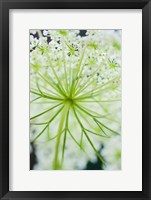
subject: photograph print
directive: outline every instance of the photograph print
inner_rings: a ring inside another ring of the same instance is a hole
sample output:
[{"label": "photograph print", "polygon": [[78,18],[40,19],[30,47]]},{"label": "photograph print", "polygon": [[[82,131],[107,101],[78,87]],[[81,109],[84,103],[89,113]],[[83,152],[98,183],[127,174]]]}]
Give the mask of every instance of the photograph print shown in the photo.
[{"label": "photograph print", "polygon": [[65,29],[61,30],[39,29],[29,29],[29,52],[30,56],[29,60],[30,78],[30,170],[121,170],[121,154],[122,156],[121,147],[122,146],[121,139],[121,126],[122,120],[121,115],[122,95],[121,84],[122,62],[121,58],[122,50],[121,42],[122,38],[122,30],[108,30],[79,30]]}]

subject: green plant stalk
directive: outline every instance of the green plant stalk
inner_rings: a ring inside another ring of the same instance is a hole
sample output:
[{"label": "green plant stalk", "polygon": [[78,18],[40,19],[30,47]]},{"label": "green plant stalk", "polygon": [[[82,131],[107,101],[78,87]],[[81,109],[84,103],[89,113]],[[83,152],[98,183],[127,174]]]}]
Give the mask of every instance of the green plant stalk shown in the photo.
[{"label": "green plant stalk", "polygon": [[[115,77],[107,82],[103,84],[98,87],[96,87],[93,91],[93,89],[87,92],[86,93],[79,96],[76,96],[76,99],[79,99],[88,98],[89,94],[91,98],[93,94],[93,96],[96,95],[100,94],[100,90],[102,93],[102,91],[111,87],[111,85],[110,85],[107,87],[102,89],[102,87],[111,83],[115,80],[119,78],[119,76],[118,76],[116,77]],[[84,90],[84,88],[81,92],[80,90],[80,93]],[[99,93],[96,93],[97,92]]]},{"label": "green plant stalk", "polygon": [[55,148],[55,154],[53,164],[53,168],[54,170],[61,169],[61,165],[58,160],[59,147],[60,143],[61,135],[64,124],[64,120],[66,115],[68,112],[70,107],[69,103],[66,103],[63,112],[62,110],[62,115],[60,121],[60,123],[58,129],[58,135]]},{"label": "green plant stalk", "polygon": [[105,162],[103,158],[98,152],[94,145],[93,144],[93,143],[87,134],[78,116],[76,112],[74,107],[73,106],[73,110],[76,118],[81,128],[81,129],[85,135],[87,139],[94,151],[97,156],[100,160],[102,162],[103,162],[104,165],[105,163]]},{"label": "green plant stalk", "polygon": [[48,126],[49,128],[49,124],[53,121],[53,118],[54,120],[59,113],[60,113],[64,106],[62,107],[61,107],[53,117],[49,120],[47,124],[41,132],[34,138],[32,142],[33,142],[39,138],[41,134],[45,131]]},{"label": "green plant stalk", "polygon": [[[57,93],[58,91],[58,94],[63,96],[64,97],[65,96],[61,89],[60,88],[57,84],[58,83],[53,82],[55,81],[50,81],[49,79],[49,81],[43,76],[39,73],[38,73],[41,78],[47,83],[49,84],[49,86],[56,90]],[[53,80],[52,76],[51,78],[50,76],[51,80]]]},{"label": "green plant stalk", "polygon": [[61,165],[63,165],[64,157],[65,147],[66,143],[66,139],[68,128],[68,123],[69,113],[70,109],[68,109],[66,116],[66,121],[65,126],[64,137],[62,151],[62,158]]},{"label": "green plant stalk", "polygon": [[85,47],[83,51],[78,65],[77,72],[75,76],[75,81],[73,81],[70,89],[71,94],[70,92],[71,96],[74,95],[75,92],[77,87],[77,83],[79,82],[78,76],[79,78],[82,72],[81,70],[84,70],[82,69],[84,68],[81,69],[81,66],[84,58],[86,47]]},{"label": "green plant stalk", "polygon": [[65,49],[64,44],[65,46],[64,41],[64,37],[63,40],[63,49],[62,53],[63,59],[63,64],[65,76],[65,81],[66,85],[65,83],[66,93],[70,94],[69,93],[68,80],[67,72],[66,67],[65,53]]}]

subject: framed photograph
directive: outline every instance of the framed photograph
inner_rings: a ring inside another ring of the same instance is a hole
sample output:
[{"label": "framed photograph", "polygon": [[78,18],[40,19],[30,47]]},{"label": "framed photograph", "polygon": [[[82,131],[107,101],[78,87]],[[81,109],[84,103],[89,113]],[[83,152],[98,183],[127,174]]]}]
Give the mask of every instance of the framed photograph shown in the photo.
[{"label": "framed photograph", "polygon": [[150,125],[149,121],[150,107],[150,54],[151,29],[150,22],[151,2],[147,0],[143,1],[139,0],[120,0],[94,0],[83,1],[71,0],[62,1],[44,0],[10,0],[6,1],[2,0],[0,6],[2,14],[0,20],[1,29],[0,33],[1,45],[0,57],[1,63],[0,71],[1,79],[1,93],[0,144],[1,148],[0,153],[0,195],[1,199],[91,199],[138,199],[147,200],[151,199],[150,184],[151,180],[150,175]]}]

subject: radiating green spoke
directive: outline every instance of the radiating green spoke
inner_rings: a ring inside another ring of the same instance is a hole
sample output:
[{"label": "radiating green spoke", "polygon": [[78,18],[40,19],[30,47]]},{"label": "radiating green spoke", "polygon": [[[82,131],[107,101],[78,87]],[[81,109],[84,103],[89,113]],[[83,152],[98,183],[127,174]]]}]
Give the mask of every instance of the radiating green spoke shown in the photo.
[{"label": "radiating green spoke", "polygon": [[86,131],[98,136],[107,138],[111,138],[112,137],[108,136],[100,134],[97,133],[88,129],[85,129]]},{"label": "radiating green spoke", "polygon": [[110,88],[110,84],[109,87],[101,89],[103,88],[101,87],[105,87],[103,86],[107,85],[111,83],[118,78],[119,80],[119,76],[117,77],[116,77],[111,80],[110,80],[107,82],[103,84],[102,84],[99,86],[95,88],[94,88],[87,92],[81,95],[78,95],[75,97],[74,98],[79,100],[84,98],[88,98],[92,96],[96,96],[100,94],[100,93],[106,89],[109,89]]},{"label": "radiating green spoke", "polygon": [[30,125],[44,125],[49,123],[47,122],[42,122],[38,123],[34,122],[31,122]]},{"label": "radiating green spoke", "polygon": [[46,78],[42,75],[39,73],[38,73],[41,78],[47,83],[48,83],[49,87],[50,86],[55,90],[57,90],[55,91],[59,93],[57,94],[63,95],[61,96],[65,97],[65,94],[60,87],[61,86],[57,86],[59,85],[53,81],[52,82],[53,78],[51,76],[49,80],[46,79],[48,78]]},{"label": "radiating green spoke", "polygon": [[91,74],[90,75],[91,78],[87,79],[88,80],[84,82],[82,87],[80,88],[77,87],[77,90],[76,90],[74,95],[76,96],[76,95],[81,93],[82,92],[91,85],[92,85],[93,81],[94,82],[93,78],[95,74],[96,76],[96,74],[100,68],[100,66]]},{"label": "radiating green spoke", "polygon": [[36,97],[36,98],[30,101],[30,105],[31,104],[41,98],[42,97]]},{"label": "radiating green spoke", "polygon": [[[51,138],[50,138],[45,142],[48,142],[55,139],[59,136],[59,133],[57,134]],[[64,128],[60,134],[61,134],[65,131]]]},{"label": "radiating green spoke", "polygon": [[105,100],[95,100],[97,101],[93,100],[84,100],[80,99],[82,100],[78,100],[78,102],[83,103],[93,103],[104,102],[108,102],[106,103],[110,102],[114,102],[121,101],[121,99]]},{"label": "radiating green spoke", "polygon": [[85,55],[86,47],[85,47],[81,55],[81,57],[78,65],[77,70],[75,81],[72,89],[72,94],[74,95],[76,89],[78,84],[79,84],[79,82],[82,72],[84,68],[84,64],[82,65],[83,60]]},{"label": "radiating green spoke", "polygon": [[61,105],[61,103],[60,103],[56,105],[38,114],[30,118],[30,120],[32,120],[38,117],[39,117],[44,114],[48,112]]},{"label": "radiating green spoke", "polygon": [[54,104],[59,103],[60,103],[60,100],[53,100],[49,99],[49,101],[45,101],[33,102],[33,104],[49,104],[50,105],[56,103]]},{"label": "radiating green spoke", "polygon": [[105,160],[104,159],[96,149],[93,143],[86,132],[85,130],[84,133],[88,141],[95,152],[97,156],[103,164],[105,164]]},{"label": "radiating green spoke", "polygon": [[[45,86],[43,86],[39,84],[37,85],[39,85],[39,89],[42,88],[46,90],[48,92],[51,93],[57,97],[55,98],[59,97],[60,98],[64,98],[64,96],[60,94],[49,89]],[[42,93],[42,90],[41,91]],[[47,94],[48,94],[49,93],[47,93]],[[50,95],[51,95],[51,94],[50,93]]]},{"label": "radiating green spoke", "polygon": [[65,83],[66,93],[69,94],[69,89],[68,78],[66,66],[65,53],[64,40],[63,38],[63,46],[62,44],[63,48],[62,54],[63,58],[63,65],[65,77]]},{"label": "radiating green spoke", "polygon": [[116,134],[119,135],[119,133],[118,132],[113,130],[99,121],[97,120],[95,116],[93,116],[93,115],[82,108],[80,108],[82,107],[76,104],[77,107],[84,112],[89,116],[91,116],[96,123],[97,121],[97,126],[99,124],[100,129],[102,130],[105,135],[107,135],[101,126],[102,126],[108,130],[112,131],[111,132]]},{"label": "radiating green spoke", "polygon": [[40,97],[48,99],[57,100],[61,100],[59,101],[63,100],[63,98],[59,98],[48,94],[44,94],[40,93],[34,89],[31,89],[30,92],[34,94],[39,96]]},{"label": "radiating green spoke", "polygon": [[48,123],[44,128],[45,129],[41,129],[43,130],[31,141],[31,143],[37,140],[47,128],[49,125]]},{"label": "radiating green spoke", "polygon": [[85,149],[81,146],[72,134],[70,130],[68,129],[69,134],[73,140],[78,146],[82,151],[86,153]]},{"label": "radiating green spoke", "polygon": [[62,106],[53,117],[49,120],[47,124],[44,128],[32,141],[33,142],[38,139],[47,128],[52,121],[56,118],[59,113],[60,113],[64,106]]},{"label": "radiating green spoke", "polygon": [[[98,115],[98,113],[95,113],[95,112],[87,108],[85,108],[84,106],[81,106],[80,104],[75,103],[75,106],[77,106],[81,110],[90,116],[92,116],[92,117],[104,117],[104,115]],[[92,114],[92,113],[94,113]],[[94,114],[94,115],[93,114]]]},{"label": "radiating green spoke", "polygon": [[[89,124],[89,125],[92,129],[92,124],[90,124],[90,122],[88,120],[87,115],[91,120],[91,121],[95,122],[97,125],[101,130],[104,134],[105,135],[103,135],[99,133],[100,134],[93,132],[95,131],[92,131],[86,128],[83,128],[88,131],[89,131],[89,132],[99,136],[105,137],[109,137],[105,132],[101,126],[100,128],[100,125],[96,123],[95,119],[92,115],[88,116],[89,115],[88,111],[86,114],[84,111],[85,110],[79,110],[81,109],[78,110],[77,108],[78,113],[79,111],[80,116],[82,116],[82,118],[87,122],[85,123]],[[87,116],[84,116],[85,113]]]},{"label": "radiating green spoke", "polygon": [[69,118],[68,120],[69,116],[69,109],[68,109],[66,117],[65,129],[64,134],[63,144],[62,149],[62,159],[61,163],[63,163],[60,165],[63,165],[64,157],[65,148],[66,144],[66,140],[68,128],[68,122]]},{"label": "radiating green spoke", "polygon": [[94,145],[93,144],[93,143],[90,138],[87,134],[78,116],[73,106],[73,110],[76,118],[78,122],[81,127],[81,128],[83,131],[83,132],[85,135],[89,143],[96,154],[97,156],[100,160],[102,162],[105,164],[105,162],[103,158],[100,154],[96,149]]},{"label": "radiating green spoke", "polygon": [[103,123],[97,120],[98,123],[105,128],[113,133],[117,135],[121,135],[116,131],[115,131],[107,126]]}]

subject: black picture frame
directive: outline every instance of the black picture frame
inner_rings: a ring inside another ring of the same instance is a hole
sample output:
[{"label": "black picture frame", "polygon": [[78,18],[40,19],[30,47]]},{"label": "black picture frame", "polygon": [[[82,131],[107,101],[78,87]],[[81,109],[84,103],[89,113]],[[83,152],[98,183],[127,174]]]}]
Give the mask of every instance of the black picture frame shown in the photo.
[{"label": "black picture frame", "polygon": [[[151,125],[150,121],[151,109],[151,55],[150,57],[151,49],[151,0],[61,0],[0,0],[0,45],[0,68],[0,96],[1,94],[0,103],[0,198],[6,200],[10,199],[17,200],[23,200],[30,199],[34,200],[57,199],[55,200],[64,199],[76,199],[80,200],[85,199],[94,199],[109,200],[113,199],[134,200],[147,200],[151,199],[151,174],[150,170],[151,162]],[[143,106],[142,115],[143,122],[142,135],[142,146],[143,150],[142,175],[143,173],[142,182],[142,191],[96,191],[98,192],[92,191],[56,191],[46,191],[48,192],[40,191],[9,191],[9,100],[10,102],[9,95],[9,9],[142,9],[142,59],[143,57],[142,66],[142,84],[143,82],[142,89],[142,103],[143,101],[142,108]]]}]

